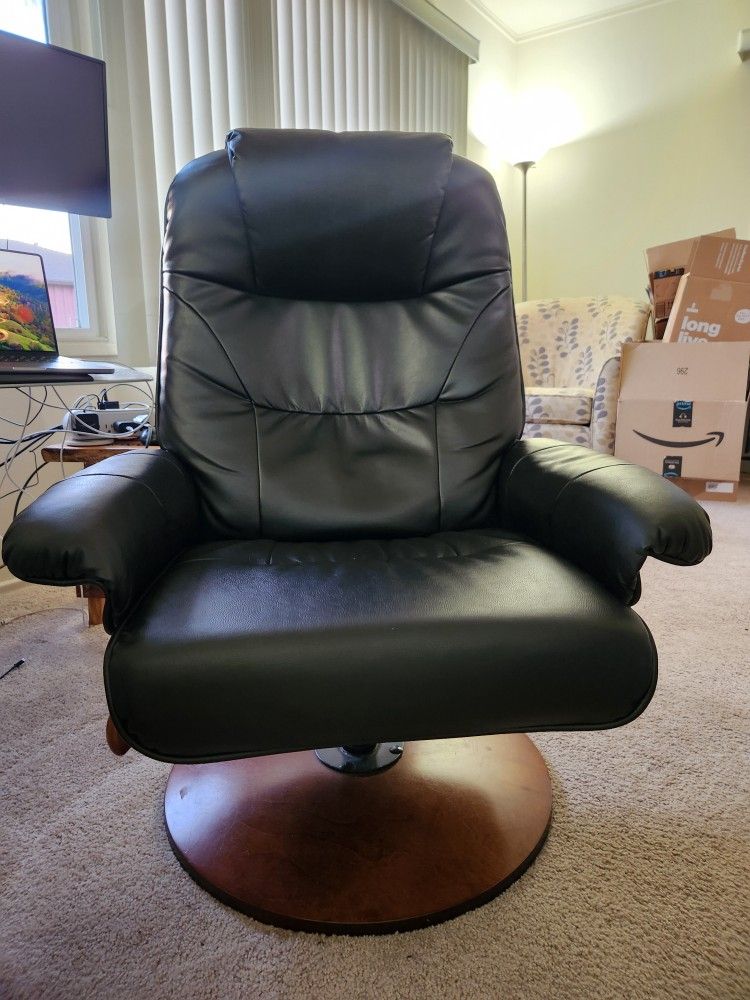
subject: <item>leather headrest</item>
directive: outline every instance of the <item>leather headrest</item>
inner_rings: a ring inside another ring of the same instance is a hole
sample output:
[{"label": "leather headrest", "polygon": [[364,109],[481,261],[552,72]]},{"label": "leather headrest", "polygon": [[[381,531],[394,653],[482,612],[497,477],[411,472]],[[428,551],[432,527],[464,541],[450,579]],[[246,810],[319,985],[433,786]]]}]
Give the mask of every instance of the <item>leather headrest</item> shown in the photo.
[{"label": "leather headrest", "polygon": [[430,251],[452,163],[452,141],[441,134],[367,133],[336,133],[323,131],[252,129],[231,131],[227,138],[228,154],[247,229],[256,289],[262,294],[308,299],[389,299],[415,296],[422,291]]},{"label": "leather headrest", "polygon": [[479,165],[453,154],[451,140],[442,134],[410,133],[336,133],[320,131],[247,129],[231,131],[226,150],[210,153],[187,164],[175,178],[168,193],[165,217],[164,270],[238,289],[246,293],[302,301],[381,301],[411,298],[510,267],[502,208],[492,176]]}]

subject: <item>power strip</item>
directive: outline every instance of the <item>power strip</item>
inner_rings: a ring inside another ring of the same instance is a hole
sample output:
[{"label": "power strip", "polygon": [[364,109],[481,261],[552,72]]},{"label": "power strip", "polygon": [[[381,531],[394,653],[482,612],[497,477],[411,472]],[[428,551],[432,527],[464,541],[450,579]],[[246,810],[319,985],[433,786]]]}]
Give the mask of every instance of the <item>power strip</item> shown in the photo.
[{"label": "power strip", "polygon": [[148,420],[151,408],[147,405],[139,405],[120,409],[74,409],[65,413],[63,420],[63,426],[66,431],[75,433],[76,437],[95,438],[103,435],[114,435],[118,433],[115,429],[115,423],[126,421],[133,422],[141,418],[142,423]]}]

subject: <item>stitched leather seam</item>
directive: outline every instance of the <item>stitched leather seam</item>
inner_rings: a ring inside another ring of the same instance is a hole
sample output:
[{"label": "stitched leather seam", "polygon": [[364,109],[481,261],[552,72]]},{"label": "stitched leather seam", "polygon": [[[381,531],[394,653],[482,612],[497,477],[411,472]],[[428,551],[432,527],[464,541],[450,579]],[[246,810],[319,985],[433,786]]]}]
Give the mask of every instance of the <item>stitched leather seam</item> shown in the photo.
[{"label": "stitched leather seam", "polygon": [[[592,473],[620,467],[627,466],[629,463],[622,461],[609,465],[600,467],[596,469],[589,469],[582,472],[567,481],[555,498],[550,510],[548,522],[548,527],[551,533],[555,514],[562,496],[569,487],[579,480]],[[634,582],[630,584],[627,595],[620,595],[627,598],[625,603],[630,604],[634,598],[639,578],[639,572],[645,561],[648,552],[642,552],[642,557],[639,564],[635,569],[634,578]]]},{"label": "stitched leather seam", "polygon": [[426,408],[434,405],[435,400],[428,401],[407,406],[379,410],[359,411],[312,411],[300,409],[291,409],[260,403],[253,403],[258,409],[270,412],[298,415],[329,417],[374,416],[378,416],[386,414],[406,412]]},{"label": "stitched leather seam", "polygon": [[186,308],[195,315],[209,332],[224,355],[240,386],[245,393],[245,397],[251,406],[255,427],[256,464],[258,488],[258,532],[261,533],[262,523],[261,488],[259,444],[259,434],[256,404],[235,366],[226,348],[212,327],[197,309],[182,298],[180,294],[162,285],[164,291],[172,295]]},{"label": "stitched leather seam", "polygon": [[[152,496],[164,513],[168,515],[169,511],[157,493],[146,483],[142,479],[121,473],[87,471],[86,478],[96,476],[104,478],[120,478],[132,482],[145,488]],[[59,483],[54,485],[64,485],[65,479]]]},{"label": "stitched leather seam", "polygon": [[587,469],[568,479],[556,496],[550,511],[550,523],[557,506],[566,490],[576,482],[584,477],[593,473],[605,471],[614,468],[619,468],[631,464],[625,461],[621,461],[592,469]]},{"label": "stitched leather seam", "polygon": [[201,322],[213,337],[225,357],[239,384],[244,392],[247,399],[250,403],[254,405],[254,403],[247,387],[240,376],[225,347],[212,327],[205,318],[193,305],[188,302],[178,293],[162,285],[163,291],[173,296]]},{"label": "stitched leather seam", "polygon": [[453,160],[451,151],[450,167],[447,172],[444,184],[443,183],[441,203],[436,216],[435,222],[430,239],[430,243],[421,284],[421,291],[423,294],[430,268],[433,249],[435,244],[435,240],[446,199],[447,187],[451,177],[453,168]]},{"label": "stitched leather seam", "polygon": [[570,486],[577,481],[593,472],[600,471],[600,468],[620,467],[629,463],[624,462],[620,462],[615,466],[606,466],[595,469],[588,469],[581,472],[566,481],[555,497],[549,509],[547,517],[547,530],[552,533],[552,528],[557,509],[563,495]]},{"label": "stitched leather seam", "polygon": [[505,286],[494,293],[484,306],[480,310],[471,324],[458,349],[451,363],[441,386],[436,397],[435,401],[440,400],[448,380],[457,361],[465,345],[474,329],[490,306],[502,295],[508,292],[510,285],[508,282]]},{"label": "stitched leather seam", "polygon": [[[234,151],[228,152],[230,172],[238,203],[242,220],[243,228],[245,233],[252,273],[252,277],[253,287],[257,287],[257,273],[254,255],[253,245],[251,240],[249,222],[245,206],[240,193],[239,187],[234,169],[234,162],[237,157]],[[233,131],[227,138],[227,143],[231,136],[237,134]]]},{"label": "stitched leather seam", "polygon": [[178,357],[174,357],[169,359],[172,366],[179,366],[183,368],[192,375],[195,375],[219,389],[220,391],[228,393],[238,399],[243,401],[247,398],[244,394],[224,385],[212,378],[199,368],[189,364],[182,358]]},{"label": "stitched leather seam", "polygon": [[[501,511],[502,514],[507,514],[509,501],[511,500],[511,480],[517,470],[523,462],[531,459],[537,454],[549,450],[558,448],[564,445],[560,442],[553,442],[543,447],[535,449],[526,453],[515,459],[511,467],[504,476],[500,475],[497,479],[502,480],[502,492],[503,494],[502,501],[498,495],[498,502],[502,504]],[[512,445],[510,451],[516,446]]]},{"label": "stitched leather seam", "polygon": [[312,411],[300,409],[292,409],[260,403],[254,401],[254,405],[259,409],[271,412],[284,413],[294,415],[303,415],[329,417],[348,416],[378,416],[388,414],[414,411],[434,406],[438,403],[444,406],[457,405],[480,398],[494,388],[494,384],[487,388],[482,388],[476,393],[453,400],[442,400],[437,397],[435,399],[406,406],[389,408],[379,410],[357,411]]},{"label": "stitched leather seam", "polygon": [[[219,563],[234,566],[249,566],[253,568],[263,568],[272,565],[279,568],[322,566],[335,566],[368,565],[384,563],[441,561],[448,559],[474,559],[481,558],[501,552],[509,546],[526,545],[535,544],[522,539],[500,539],[493,546],[473,552],[460,553],[448,542],[443,543],[453,551],[443,554],[430,554],[422,555],[416,554],[391,556],[380,542],[383,559],[362,557],[334,560],[329,559],[307,560],[290,559],[285,562],[270,563],[268,554],[265,561],[234,563],[226,564],[226,553],[216,555],[191,557],[180,560],[180,566],[196,563]],[[277,540],[273,542],[272,552],[281,544]]]},{"label": "stitched leather seam", "polygon": [[261,488],[260,438],[256,403],[248,396],[251,404],[255,430],[256,473],[257,477],[258,517],[258,534],[262,536],[262,511]]},{"label": "stitched leather seam", "polygon": [[[154,460],[158,459],[167,461],[170,466],[176,470],[186,482],[192,486],[192,481],[181,463],[167,450],[163,448],[159,448],[150,452],[144,448],[143,452],[138,451],[134,451],[127,456],[131,458]],[[93,473],[86,470],[86,475],[98,474],[103,475],[119,475],[125,478],[130,478],[123,474],[102,472],[103,473]]]},{"label": "stitched leather seam", "polygon": [[384,303],[418,301],[426,297],[446,291],[494,275],[510,274],[510,269],[506,267],[492,270],[487,270],[463,276],[444,285],[435,286],[428,291],[402,297],[389,297],[381,299],[306,299],[302,300],[276,295],[270,295],[254,288],[241,287],[211,278],[204,277],[189,271],[166,268],[162,271],[163,275],[172,275],[207,284],[217,286],[246,295],[266,299],[276,299],[281,302],[300,301],[307,301],[319,303],[342,305],[354,305],[371,304],[380,305]]},{"label": "stitched leather seam", "polygon": [[[537,448],[517,458],[505,478],[506,484],[508,484],[511,478],[522,463],[531,459],[536,455],[543,452],[565,446],[562,442],[555,442],[541,448]],[[516,441],[516,444],[521,443]]]},{"label": "stitched leather seam", "polygon": [[440,450],[437,419],[438,417],[438,407],[437,401],[433,404],[434,420],[435,452],[436,461],[437,483],[438,517],[438,533],[442,530],[443,499],[441,481]]}]

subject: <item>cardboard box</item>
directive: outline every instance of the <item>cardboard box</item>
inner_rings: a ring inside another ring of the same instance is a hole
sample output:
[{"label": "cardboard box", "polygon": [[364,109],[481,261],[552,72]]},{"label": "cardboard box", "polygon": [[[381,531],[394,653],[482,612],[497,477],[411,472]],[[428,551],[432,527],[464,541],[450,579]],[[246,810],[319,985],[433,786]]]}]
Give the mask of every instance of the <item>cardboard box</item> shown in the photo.
[{"label": "cardboard box", "polygon": [[[668,318],[677,293],[681,276],[686,272],[695,245],[700,236],[650,248],[645,251],[649,283],[649,291],[654,313],[655,335],[658,339]],[[733,228],[720,231],[710,235],[734,238],[737,234]]]},{"label": "cardboard box", "polygon": [[675,299],[664,335],[664,340],[679,343],[732,341],[750,341],[750,241],[713,237],[702,237],[696,241],[685,274],[680,278]]},{"label": "cardboard box", "polygon": [[654,340],[662,340],[668,323],[668,317],[660,319],[656,319],[654,314],[653,323]]},{"label": "cardboard box", "polygon": [[733,502],[737,500],[739,487],[738,481],[721,481],[678,478],[670,480],[691,495],[695,499],[699,501],[716,501]]},{"label": "cardboard box", "polygon": [[750,366],[750,342],[720,343],[712,345],[646,342],[624,345],[616,429],[615,455],[646,467],[668,478],[724,482],[738,482],[747,416],[748,370]]}]

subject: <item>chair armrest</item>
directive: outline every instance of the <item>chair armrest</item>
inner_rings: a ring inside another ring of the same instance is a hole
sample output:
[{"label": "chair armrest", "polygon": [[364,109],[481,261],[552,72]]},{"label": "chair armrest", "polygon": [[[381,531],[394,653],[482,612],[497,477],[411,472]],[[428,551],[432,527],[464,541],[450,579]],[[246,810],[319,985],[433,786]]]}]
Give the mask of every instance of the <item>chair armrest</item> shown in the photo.
[{"label": "chair armrest", "polygon": [[109,633],[115,629],[151,583],[197,533],[198,506],[194,487],[179,461],[162,451],[148,451],[115,455],[50,487],[14,520],[5,535],[2,549],[4,562],[15,576],[25,581],[51,585],[94,584],[103,589],[107,597],[103,624]]},{"label": "chair armrest", "polygon": [[615,447],[616,420],[621,366],[621,360],[619,356],[610,358],[603,364],[597,379],[592,406],[591,429],[591,446],[594,451],[612,455]]},{"label": "chair armrest", "polygon": [[505,454],[499,476],[499,515],[502,526],[526,535],[582,568],[626,604],[634,604],[640,596],[639,572],[647,556],[680,565],[696,565],[711,552],[711,529],[707,513],[685,492],[649,470],[585,448],[544,439],[518,441]]}]

